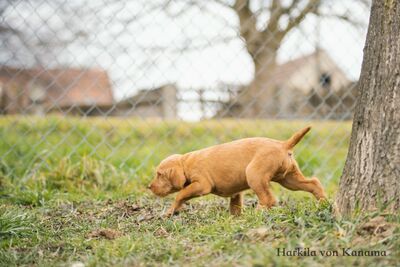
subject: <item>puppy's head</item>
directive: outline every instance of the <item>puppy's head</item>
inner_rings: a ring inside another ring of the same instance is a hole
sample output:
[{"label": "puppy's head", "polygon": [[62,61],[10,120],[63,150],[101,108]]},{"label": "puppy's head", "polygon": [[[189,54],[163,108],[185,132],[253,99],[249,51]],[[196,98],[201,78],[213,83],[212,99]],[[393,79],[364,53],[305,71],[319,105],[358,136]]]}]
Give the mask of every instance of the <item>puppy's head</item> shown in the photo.
[{"label": "puppy's head", "polygon": [[183,188],[186,181],[181,161],[181,155],[174,155],[170,156],[163,160],[159,165],[156,170],[155,176],[153,180],[150,184],[148,188],[156,195],[162,197],[166,196],[170,194],[178,191]]}]

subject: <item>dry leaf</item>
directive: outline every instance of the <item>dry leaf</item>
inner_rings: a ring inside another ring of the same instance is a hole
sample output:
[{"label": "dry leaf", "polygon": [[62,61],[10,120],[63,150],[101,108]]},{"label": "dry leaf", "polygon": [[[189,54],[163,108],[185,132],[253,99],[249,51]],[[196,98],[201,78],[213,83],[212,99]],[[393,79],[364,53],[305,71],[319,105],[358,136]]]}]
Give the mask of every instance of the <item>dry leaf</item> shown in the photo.
[{"label": "dry leaf", "polygon": [[121,232],[118,231],[113,229],[98,229],[100,230],[95,230],[91,232],[88,236],[90,238],[105,238],[111,240],[115,239],[122,235]]},{"label": "dry leaf", "polygon": [[270,231],[270,229],[266,227],[259,227],[261,228],[252,229],[248,231],[247,230],[246,236],[252,240],[259,240],[263,239],[267,237]]}]

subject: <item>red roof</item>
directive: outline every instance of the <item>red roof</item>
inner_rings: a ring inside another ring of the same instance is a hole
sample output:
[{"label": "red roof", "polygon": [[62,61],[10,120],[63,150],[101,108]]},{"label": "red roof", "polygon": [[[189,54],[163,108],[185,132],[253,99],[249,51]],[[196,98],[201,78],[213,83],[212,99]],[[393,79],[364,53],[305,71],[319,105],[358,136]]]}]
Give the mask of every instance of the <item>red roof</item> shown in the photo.
[{"label": "red roof", "polygon": [[0,67],[0,80],[6,88],[8,83],[20,87],[24,88],[24,93],[28,93],[33,84],[39,86],[45,90],[46,98],[46,102],[60,107],[71,106],[109,105],[113,103],[112,87],[107,72],[101,69],[87,69],[69,68],[47,69],[41,68],[23,69],[7,67]]}]

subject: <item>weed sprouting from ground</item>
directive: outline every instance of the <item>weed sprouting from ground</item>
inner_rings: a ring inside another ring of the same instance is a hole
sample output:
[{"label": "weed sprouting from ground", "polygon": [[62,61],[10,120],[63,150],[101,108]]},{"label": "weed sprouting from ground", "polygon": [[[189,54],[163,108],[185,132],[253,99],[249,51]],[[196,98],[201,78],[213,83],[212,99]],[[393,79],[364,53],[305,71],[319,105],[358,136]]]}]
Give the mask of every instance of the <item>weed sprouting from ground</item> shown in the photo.
[{"label": "weed sprouting from ground", "polygon": [[5,239],[30,236],[34,233],[34,222],[29,214],[26,213],[19,210],[15,210],[10,206],[8,207],[4,206],[0,206],[0,239],[4,240]]}]

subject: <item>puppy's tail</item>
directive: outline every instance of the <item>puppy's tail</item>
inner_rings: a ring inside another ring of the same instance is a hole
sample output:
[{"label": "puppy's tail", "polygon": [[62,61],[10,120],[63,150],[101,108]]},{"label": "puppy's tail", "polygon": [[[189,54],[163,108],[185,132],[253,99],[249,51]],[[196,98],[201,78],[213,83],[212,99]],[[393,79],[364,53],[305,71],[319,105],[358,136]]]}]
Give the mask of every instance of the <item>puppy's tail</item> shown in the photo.
[{"label": "puppy's tail", "polygon": [[288,149],[292,149],[305,135],[311,128],[310,126],[309,126],[297,132],[284,143],[285,147]]}]

